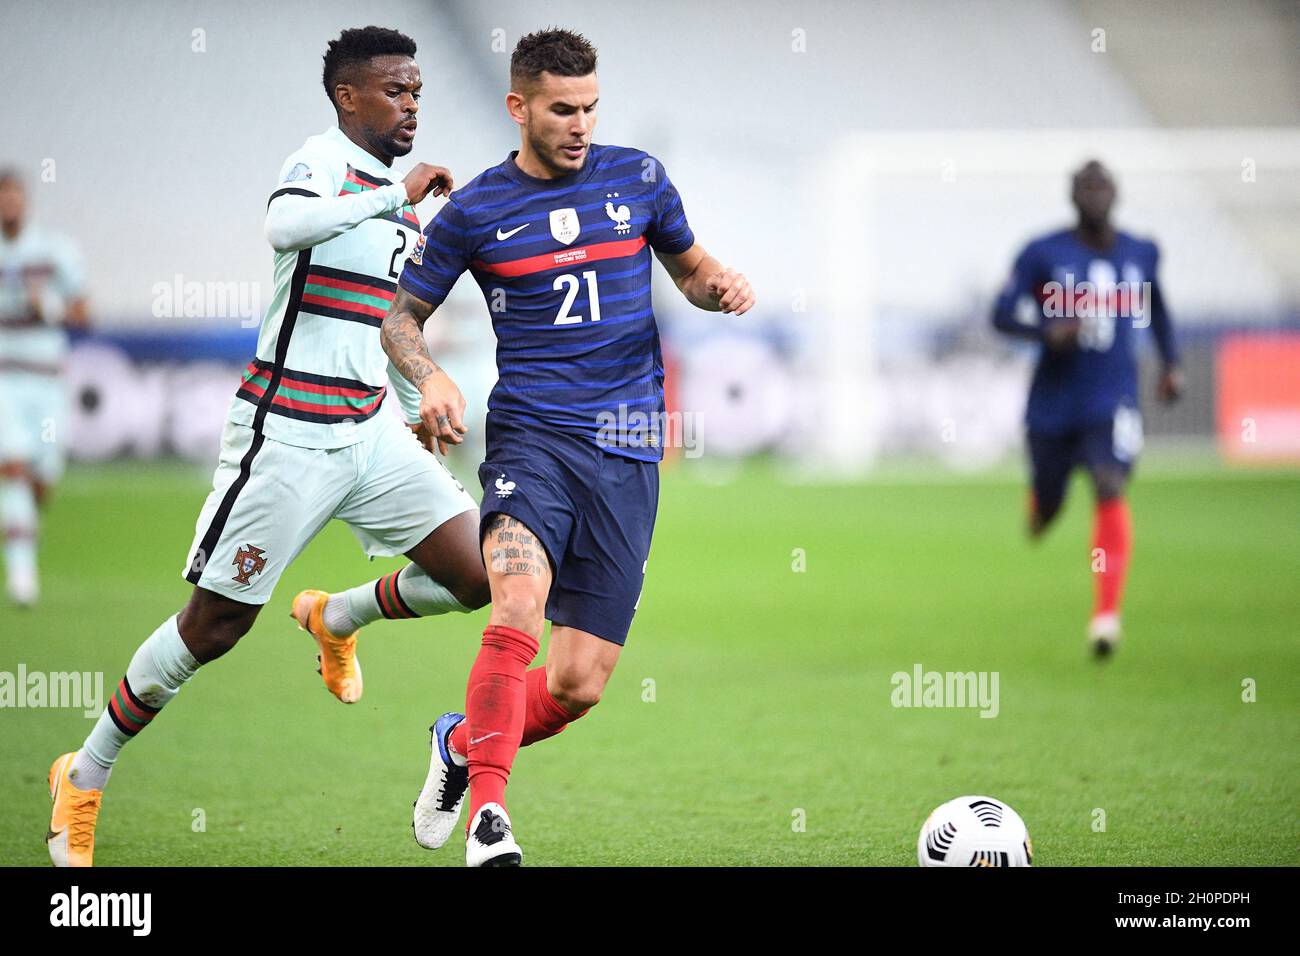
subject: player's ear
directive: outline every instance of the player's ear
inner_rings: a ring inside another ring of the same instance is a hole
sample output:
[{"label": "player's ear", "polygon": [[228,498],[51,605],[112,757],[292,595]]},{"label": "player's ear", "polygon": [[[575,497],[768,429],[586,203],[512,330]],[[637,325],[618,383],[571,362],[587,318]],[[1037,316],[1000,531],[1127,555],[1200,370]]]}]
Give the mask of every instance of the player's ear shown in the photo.
[{"label": "player's ear", "polygon": [[349,84],[339,84],[335,86],[334,95],[336,106],[336,110],[341,113],[350,113],[355,112],[355,103],[353,87]]},{"label": "player's ear", "polygon": [[513,90],[506,94],[506,103],[507,111],[513,120],[520,125],[525,125],[527,118],[527,106],[526,101],[523,95]]}]

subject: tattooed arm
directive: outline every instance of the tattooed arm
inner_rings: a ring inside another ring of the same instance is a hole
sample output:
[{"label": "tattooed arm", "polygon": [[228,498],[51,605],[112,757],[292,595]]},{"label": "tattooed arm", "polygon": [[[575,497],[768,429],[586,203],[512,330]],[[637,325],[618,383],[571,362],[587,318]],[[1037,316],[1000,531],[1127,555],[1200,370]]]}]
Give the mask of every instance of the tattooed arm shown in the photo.
[{"label": "tattooed arm", "polygon": [[423,334],[423,326],[433,311],[433,306],[399,288],[381,327],[381,343],[396,370],[420,390],[420,419],[427,432],[437,439],[439,448],[445,455],[447,443],[460,444],[467,429],[462,420],[466,403],[458,387],[431,359]]}]

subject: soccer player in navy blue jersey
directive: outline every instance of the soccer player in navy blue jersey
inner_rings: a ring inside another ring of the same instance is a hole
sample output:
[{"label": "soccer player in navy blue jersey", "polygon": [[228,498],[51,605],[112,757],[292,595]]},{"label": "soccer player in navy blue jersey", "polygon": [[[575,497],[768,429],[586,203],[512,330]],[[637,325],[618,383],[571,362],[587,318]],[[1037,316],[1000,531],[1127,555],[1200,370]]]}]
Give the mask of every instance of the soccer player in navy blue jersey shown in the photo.
[{"label": "soccer player in navy blue jersey", "polygon": [[1163,401],[1175,401],[1184,389],[1174,335],[1157,278],[1158,250],[1155,243],[1115,229],[1110,219],[1117,192],[1113,175],[1098,161],[1087,162],[1072,178],[1072,200],[1079,216],[1075,227],[1034,239],[1021,252],[993,310],[993,323],[999,331],[1040,341],[1042,348],[1030,388],[1026,417],[1032,479],[1029,531],[1035,537],[1043,533],[1063,504],[1070,474],[1077,464],[1086,468],[1096,496],[1091,570],[1095,573],[1095,603],[1087,632],[1094,652],[1103,657],[1113,650],[1120,635],[1120,606],[1133,536],[1124,490],[1142,443],[1135,330],[1150,327],[1163,362],[1156,395]]},{"label": "soccer player in navy blue jersey", "polygon": [[[664,370],[651,298],[652,249],[687,300],[702,309],[743,315],[755,302],[746,277],[722,266],[696,242],[677,192],[657,159],[640,150],[592,143],[597,107],[596,51],[586,39],[567,30],[549,30],[522,37],[512,56],[507,110],[521,130],[521,148],[453,194],[412,250],[380,334],[395,367],[422,391],[421,418],[442,443],[462,441],[465,402],[458,388],[430,358],[421,327],[466,270],[482,288],[496,336],[499,379],[489,398],[480,531],[492,596],[492,614],[467,684],[466,715],[446,714],[433,726],[431,771],[415,808],[415,838],[426,847],[441,846],[454,828],[466,786],[470,794],[466,860],[469,865],[509,865],[522,860],[503,802],[507,778],[519,747],[554,735],[598,702],[625,641],[642,587],[658,500],[658,461],[662,458]],[[530,669],[546,619],[553,623],[545,667]]]}]

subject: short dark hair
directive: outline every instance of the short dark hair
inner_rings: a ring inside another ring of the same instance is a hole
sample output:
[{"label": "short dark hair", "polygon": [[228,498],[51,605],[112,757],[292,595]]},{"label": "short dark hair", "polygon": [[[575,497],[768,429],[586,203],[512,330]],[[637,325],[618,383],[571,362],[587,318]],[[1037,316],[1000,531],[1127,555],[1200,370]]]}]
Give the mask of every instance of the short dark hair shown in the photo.
[{"label": "short dark hair", "polygon": [[0,186],[7,186],[11,185],[23,188],[25,184],[22,176],[16,167],[0,167]]},{"label": "short dark hair", "polygon": [[334,103],[334,89],[339,82],[350,82],[350,74],[374,57],[389,55],[415,56],[417,48],[413,39],[395,30],[374,26],[360,28],[344,29],[338,38],[329,42],[323,58],[323,84],[330,101]]},{"label": "short dark hair", "polygon": [[595,71],[597,62],[597,50],[582,34],[557,28],[551,28],[525,35],[518,42],[511,57],[510,76],[512,89],[533,83],[545,72],[560,76],[576,77],[589,75]]},{"label": "short dark hair", "polygon": [[1093,158],[1086,161],[1073,173],[1072,180],[1076,180],[1090,173],[1100,173],[1108,179],[1114,179],[1113,175],[1107,166],[1098,159]]}]

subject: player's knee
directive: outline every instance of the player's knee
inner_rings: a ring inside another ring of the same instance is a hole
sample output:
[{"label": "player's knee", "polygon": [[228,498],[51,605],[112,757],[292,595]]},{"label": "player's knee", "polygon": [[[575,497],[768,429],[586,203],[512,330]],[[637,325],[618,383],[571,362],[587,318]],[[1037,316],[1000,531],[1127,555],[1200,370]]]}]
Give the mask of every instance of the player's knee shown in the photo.
[{"label": "player's knee", "polygon": [[1108,501],[1122,496],[1124,492],[1126,483],[1126,475],[1121,469],[1101,468],[1094,471],[1093,478],[1097,501]]},{"label": "player's knee", "polygon": [[557,703],[573,714],[580,714],[593,707],[598,703],[604,690],[605,680],[598,675],[559,671],[548,674],[548,689]]},{"label": "player's knee", "polygon": [[501,593],[492,595],[492,608],[490,621],[492,625],[509,627],[536,636],[540,636],[544,623],[545,601],[544,596],[536,594],[530,589],[520,588],[507,588]]},{"label": "player's knee", "polygon": [[199,664],[205,664],[227,653],[251,629],[260,608],[231,601],[207,600],[197,596],[197,593],[180,613],[177,625],[183,640]]}]

